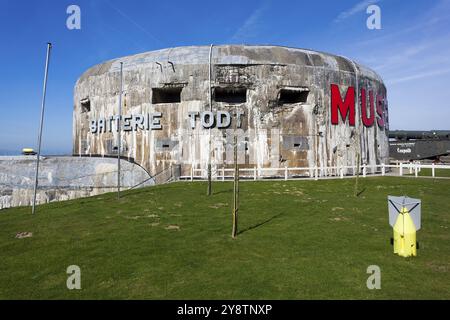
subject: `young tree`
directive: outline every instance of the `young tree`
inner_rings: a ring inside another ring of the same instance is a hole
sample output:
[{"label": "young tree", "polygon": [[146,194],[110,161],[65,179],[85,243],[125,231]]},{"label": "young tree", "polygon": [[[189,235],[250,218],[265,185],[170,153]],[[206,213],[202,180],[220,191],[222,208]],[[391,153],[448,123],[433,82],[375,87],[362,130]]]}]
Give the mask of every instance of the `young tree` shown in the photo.
[{"label": "young tree", "polygon": [[239,197],[239,169],[237,161],[237,138],[238,137],[234,136],[234,178],[233,199],[232,224],[232,238],[236,238],[237,234],[238,224],[238,219]]}]

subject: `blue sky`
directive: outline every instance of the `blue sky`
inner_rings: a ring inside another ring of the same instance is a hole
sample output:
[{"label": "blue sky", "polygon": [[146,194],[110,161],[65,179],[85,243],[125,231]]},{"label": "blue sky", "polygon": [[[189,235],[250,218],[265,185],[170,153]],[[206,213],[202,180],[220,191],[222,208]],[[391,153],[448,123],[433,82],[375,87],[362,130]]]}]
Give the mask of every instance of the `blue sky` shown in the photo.
[{"label": "blue sky", "polygon": [[[283,0],[172,1],[114,0],[78,1],[50,0],[33,1],[15,0],[0,0],[0,34],[2,41],[0,56],[2,75],[0,79],[0,152],[20,151],[24,146],[36,147],[46,46],[48,40],[54,43],[49,76],[43,146],[45,153],[71,153],[73,87],[78,77],[89,67],[113,58],[173,46],[219,44],[271,44],[313,49],[343,55],[354,59],[372,68],[384,78],[388,91],[391,129],[450,129],[450,0],[417,0],[408,2],[400,0],[291,1]],[[381,8],[382,30],[369,30],[366,26],[366,7],[374,2]],[[81,9],[81,30],[66,29],[67,7],[76,3]]]}]

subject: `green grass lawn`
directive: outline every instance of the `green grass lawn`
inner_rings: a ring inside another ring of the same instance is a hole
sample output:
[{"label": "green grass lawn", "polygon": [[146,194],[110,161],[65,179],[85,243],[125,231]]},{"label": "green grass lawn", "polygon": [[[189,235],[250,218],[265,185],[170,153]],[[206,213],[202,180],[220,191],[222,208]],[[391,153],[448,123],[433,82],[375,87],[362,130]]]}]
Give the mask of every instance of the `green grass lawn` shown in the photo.
[{"label": "green grass lawn", "polygon": [[[389,177],[368,177],[359,181],[361,193],[357,199],[353,195],[354,179],[324,180],[241,182],[239,232],[236,240],[231,239],[232,182],[214,182],[212,196],[206,197],[206,182],[183,182],[125,192],[119,202],[115,193],[39,206],[34,217],[29,207],[0,210],[0,299],[186,299],[414,299],[425,298],[450,299],[450,180],[412,179]],[[387,195],[405,195],[422,199],[422,227],[417,236],[420,246],[417,258],[403,258],[393,254],[390,242],[392,230],[388,223]],[[67,290],[66,285],[66,267],[77,264],[81,269],[81,290]],[[381,290],[368,290],[366,285],[368,265],[378,265],[381,269]],[[33,232],[32,238],[15,239],[17,232]]]}]

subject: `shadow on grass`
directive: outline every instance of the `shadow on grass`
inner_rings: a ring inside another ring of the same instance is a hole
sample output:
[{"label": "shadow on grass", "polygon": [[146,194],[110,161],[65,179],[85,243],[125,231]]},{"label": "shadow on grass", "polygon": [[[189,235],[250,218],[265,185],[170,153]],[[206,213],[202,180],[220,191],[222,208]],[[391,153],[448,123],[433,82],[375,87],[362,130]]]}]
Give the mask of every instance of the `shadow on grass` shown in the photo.
[{"label": "shadow on grass", "polygon": [[239,235],[251,230],[259,227],[266,224],[275,219],[281,216],[283,214],[281,213],[278,214],[266,220],[249,227],[238,232],[237,234]]},{"label": "shadow on grass", "polygon": [[215,192],[212,193],[215,195],[225,193],[232,193],[233,191],[232,187],[231,189],[227,189]]},{"label": "shadow on grass", "polygon": [[156,185],[146,186],[141,188],[129,189],[123,190],[121,193],[121,198],[125,198],[128,196],[133,196],[147,193],[155,195],[156,191],[157,192],[168,190],[171,190],[179,188],[182,188],[180,184],[174,183],[160,184]]},{"label": "shadow on grass", "polygon": [[363,188],[362,190],[357,193],[357,197],[358,197],[366,191],[366,188]]}]

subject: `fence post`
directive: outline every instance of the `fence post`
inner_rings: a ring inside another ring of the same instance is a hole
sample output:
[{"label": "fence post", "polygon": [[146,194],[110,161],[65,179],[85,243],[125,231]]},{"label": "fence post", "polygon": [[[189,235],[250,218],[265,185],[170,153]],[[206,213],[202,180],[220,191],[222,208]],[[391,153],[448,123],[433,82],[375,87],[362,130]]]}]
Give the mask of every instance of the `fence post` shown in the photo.
[{"label": "fence post", "polygon": [[399,175],[402,176],[403,176],[403,163],[400,163],[399,171]]},{"label": "fence post", "polygon": [[385,165],[383,162],[382,167],[382,176],[385,176]]},{"label": "fence post", "polygon": [[288,178],[288,169],[286,165],[285,168],[285,182]]},{"label": "fence post", "polygon": [[415,164],[415,168],[414,169],[415,173],[415,177],[418,177],[418,164]]},{"label": "fence post", "polygon": [[340,167],[340,178],[343,179],[344,177],[344,172],[343,167]]},{"label": "fence post", "polygon": [[366,177],[366,174],[367,168],[365,164],[363,167],[363,177]]},{"label": "fence post", "polygon": [[412,174],[412,165],[410,162],[409,167],[409,174]]},{"label": "fence post", "polygon": [[191,175],[190,180],[193,181],[194,170],[192,164],[191,166]]},{"label": "fence post", "polygon": [[436,164],[432,163],[432,177],[435,177],[435,165]]},{"label": "fence post", "polygon": [[222,167],[222,181],[226,180],[225,179],[225,169],[226,168]]},{"label": "fence post", "polygon": [[315,180],[318,180],[318,168],[316,165],[314,169]]},{"label": "fence post", "polygon": [[257,179],[257,169],[255,165],[254,167],[254,181],[258,180]]}]

